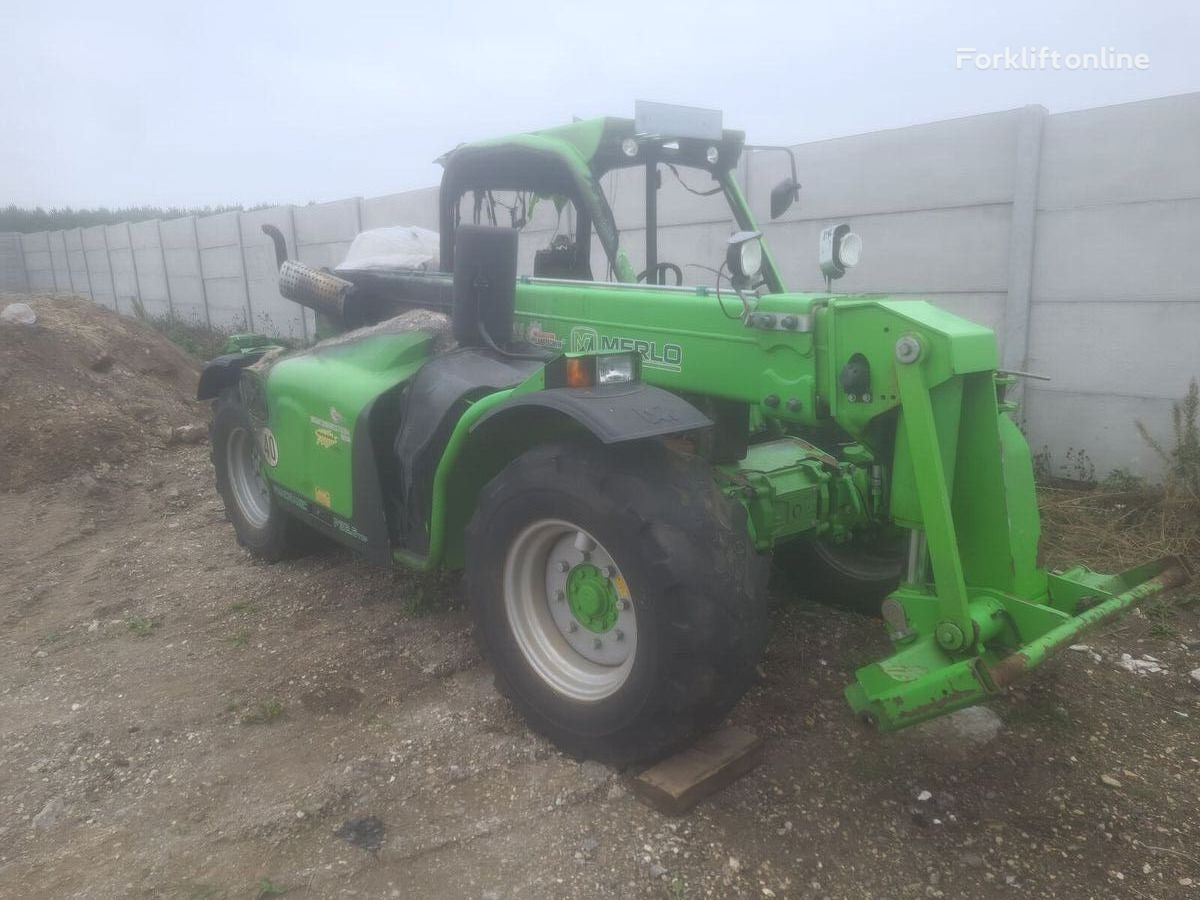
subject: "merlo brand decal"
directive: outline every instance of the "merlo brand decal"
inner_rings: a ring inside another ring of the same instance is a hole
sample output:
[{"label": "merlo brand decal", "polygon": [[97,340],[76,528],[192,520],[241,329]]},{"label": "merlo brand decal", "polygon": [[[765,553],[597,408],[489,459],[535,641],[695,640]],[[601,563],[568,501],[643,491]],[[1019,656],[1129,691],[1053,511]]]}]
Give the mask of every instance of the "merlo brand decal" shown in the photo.
[{"label": "merlo brand decal", "polygon": [[339,442],[339,438],[337,434],[331,430],[324,428],[317,428],[314,433],[317,445],[323,449],[328,449],[336,446]]},{"label": "merlo brand decal", "polygon": [[[316,416],[310,416],[310,422],[318,431],[323,430],[328,432],[333,435],[342,442],[349,444],[351,440],[350,432],[344,425],[326,420]],[[327,446],[321,442],[321,438],[318,434],[318,444],[322,446]]]},{"label": "merlo brand decal", "polygon": [[581,353],[596,353],[599,343],[598,333],[594,328],[582,326],[573,327],[570,333],[570,352]]},{"label": "merlo brand decal", "polygon": [[579,353],[636,352],[641,356],[643,366],[676,372],[682,371],[683,349],[678,343],[653,341],[614,335],[600,335],[595,328],[585,326],[576,326],[570,331],[569,351]]},{"label": "merlo brand decal", "polygon": [[279,454],[277,441],[269,428],[261,428],[258,435],[261,453],[266,463],[273,468],[277,466],[279,461]]}]

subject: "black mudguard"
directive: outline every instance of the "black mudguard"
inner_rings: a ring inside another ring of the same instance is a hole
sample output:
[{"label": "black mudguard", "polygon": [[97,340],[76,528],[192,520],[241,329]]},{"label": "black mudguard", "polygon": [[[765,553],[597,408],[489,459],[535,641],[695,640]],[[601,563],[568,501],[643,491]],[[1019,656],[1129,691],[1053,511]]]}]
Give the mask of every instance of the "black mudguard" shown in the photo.
[{"label": "black mudguard", "polygon": [[201,374],[197,391],[197,400],[208,400],[216,398],[225,387],[237,384],[241,370],[258,361],[264,355],[265,350],[241,352],[219,356],[205,363]]},{"label": "black mudguard", "polygon": [[519,396],[489,412],[473,425],[472,432],[490,421],[519,409],[541,408],[567,415],[604,443],[611,444],[681,433],[711,426],[712,421],[688,401],[663,389],[643,384],[622,384],[585,389],[573,388],[555,388]]}]

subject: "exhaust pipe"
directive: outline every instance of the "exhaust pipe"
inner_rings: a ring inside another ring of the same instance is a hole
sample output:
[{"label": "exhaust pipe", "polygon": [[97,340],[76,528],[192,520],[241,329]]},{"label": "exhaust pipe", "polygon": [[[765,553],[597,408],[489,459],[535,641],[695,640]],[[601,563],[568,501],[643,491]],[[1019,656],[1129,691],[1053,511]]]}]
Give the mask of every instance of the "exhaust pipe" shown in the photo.
[{"label": "exhaust pipe", "polygon": [[347,299],[356,287],[353,283],[313,266],[288,259],[285,238],[277,227],[267,224],[262,226],[262,232],[272,239],[279,268],[279,290],[283,297],[327,316],[338,322],[345,322]]}]

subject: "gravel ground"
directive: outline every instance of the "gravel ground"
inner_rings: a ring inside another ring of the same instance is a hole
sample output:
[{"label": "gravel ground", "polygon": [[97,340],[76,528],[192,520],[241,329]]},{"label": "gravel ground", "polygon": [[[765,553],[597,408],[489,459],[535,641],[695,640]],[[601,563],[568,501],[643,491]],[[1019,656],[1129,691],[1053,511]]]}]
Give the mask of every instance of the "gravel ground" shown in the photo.
[{"label": "gravel ground", "polygon": [[[1200,631],[1194,611],[1128,617],[993,706],[895,735],[872,734],[850,718],[839,694],[854,668],[885,649],[879,623],[804,602],[781,603],[761,681],[732,717],[767,737],[764,764],[689,815],[673,820],[646,808],[627,791],[624,772],[567,758],[529,732],[493,688],[452,585],[371,568],[337,551],[285,564],[257,564],[237,548],[211,485],[206,447],[176,447],[123,464],[102,463],[71,479],[0,496],[0,612],[4,623],[0,673],[0,895],[7,897],[220,897],[291,896],[426,897],[1187,897],[1200,890],[1200,694],[1186,673],[1200,666]],[[1138,675],[1118,666],[1121,653],[1155,656],[1167,671]]]}]

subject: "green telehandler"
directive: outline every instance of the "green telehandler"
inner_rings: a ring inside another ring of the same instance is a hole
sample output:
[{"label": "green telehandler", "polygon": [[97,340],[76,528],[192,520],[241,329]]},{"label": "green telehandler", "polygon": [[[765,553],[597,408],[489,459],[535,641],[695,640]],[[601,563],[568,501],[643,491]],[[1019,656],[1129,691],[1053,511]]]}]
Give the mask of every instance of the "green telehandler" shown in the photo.
[{"label": "green telehandler", "polygon": [[[482,646],[501,686],[533,727],[573,754],[619,763],[660,757],[721,720],[752,682],[768,633],[767,573],[773,558],[813,597],[881,615],[895,648],[889,657],[859,669],[845,693],[852,711],[885,731],[902,728],[991,698],[1089,627],[1189,577],[1182,562],[1169,558],[1112,576],[1077,567],[1049,573],[1038,565],[1039,520],[1030,454],[1006,396],[1018,374],[999,371],[994,333],[923,301],[788,290],[735,176],[745,139],[711,112],[644,104],[635,119],[606,118],[461,146],[442,157],[436,265],[315,268],[288,258],[284,237],[272,227],[283,295],[317,311],[319,342],[292,352],[254,334],[240,336],[203,370],[198,397],[214,401],[211,441],[217,486],[241,545],[268,561],[301,552],[320,534],[385,565],[462,569]],[[719,202],[725,229],[703,285],[686,285],[682,266],[663,257],[671,236],[658,230],[663,173],[670,173],[695,202]],[[857,261],[858,237],[840,225],[822,234],[821,266],[830,280]],[[638,228],[617,228],[617,184],[639,183],[644,207]],[[800,192],[793,170],[769,195],[772,219],[784,213]],[[559,229],[531,254],[521,242],[538,215]]]}]

